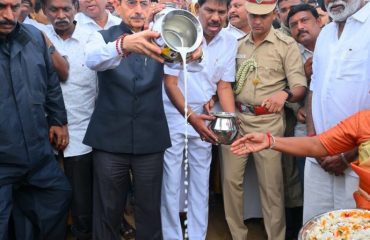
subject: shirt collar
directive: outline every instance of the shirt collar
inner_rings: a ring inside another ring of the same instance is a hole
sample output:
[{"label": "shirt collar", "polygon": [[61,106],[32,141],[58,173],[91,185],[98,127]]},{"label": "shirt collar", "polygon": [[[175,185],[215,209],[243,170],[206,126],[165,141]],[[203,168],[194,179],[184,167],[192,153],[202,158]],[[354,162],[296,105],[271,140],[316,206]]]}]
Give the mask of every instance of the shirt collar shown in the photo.
[{"label": "shirt collar", "polygon": [[[79,41],[80,38],[83,34],[81,28],[78,26],[81,26],[81,24],[78,25],[76,21],[74,21],[75,27],[75,28],[70,38],[64,40],[64,41],[70,39],[76,39],[74,40]],[[53,35],[59,39],[63,40],[56,32],[53,26],[51,26],[51,30],[50,30]]]},{"label": "shirt collar", "polygon": [[298,44],[298,45],[300,49],[300,51],[302,55],[306,53],[304,52],[310,53],[308,54],[313,54],[313,52],[305,47],[305,46],[299,43]]},{"label": "shirt collar", "polygon": [[242,33],[245,37],[246,34],[248,34],[243,31],[239,29],[234,26],[229,22],[228,27],[229,28],[234,30],[240,33],[241,35]]},{"label": "shirt collar", "polygon": [[217,42],[222,39],[223,33],[221,32],[226,30],[223,28],[222,28],[218,34],[217,32],[217,35],[207,44],[206,42],[206,40],[203,35],[203,40],[207,45],[215,44]]},{"label": "shirt collar", "polygon": [[[263,42],[267,41],[269,42],[273,42],[275,39],[275,35],[274,31],[275,31],[272,26],[271,26],[270,30],[268,34],[263,41]],[[253,39],[252,38],[252,32],[250,32],[250,33],[246,39],[246,41],[248,41],[252,43],[254,43]]]},{"label": "shirt collar", "polygon": [[358,11],[349,18],[352,18],[362,23],[363,23],[369,18],[370,14],[370,5],[367,1],[366,4]]}]

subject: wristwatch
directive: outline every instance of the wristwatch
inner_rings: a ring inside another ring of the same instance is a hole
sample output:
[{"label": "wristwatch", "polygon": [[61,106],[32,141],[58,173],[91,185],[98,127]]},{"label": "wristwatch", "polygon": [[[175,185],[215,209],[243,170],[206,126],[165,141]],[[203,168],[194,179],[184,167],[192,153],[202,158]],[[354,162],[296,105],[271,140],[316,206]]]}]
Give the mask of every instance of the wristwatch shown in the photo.
[{"label": "wristwatch", "polygon": [[287,101],[289,102],[293,96],[293,94],[290,90],[290,89],[287,88],[282,90],[288,94],[288,96],[286,100]]},{"label": "wristwatch", "polygon": [[56,50],[56,49],[54,45],[50,45],[48,48],[48,50],[51,56]]}]

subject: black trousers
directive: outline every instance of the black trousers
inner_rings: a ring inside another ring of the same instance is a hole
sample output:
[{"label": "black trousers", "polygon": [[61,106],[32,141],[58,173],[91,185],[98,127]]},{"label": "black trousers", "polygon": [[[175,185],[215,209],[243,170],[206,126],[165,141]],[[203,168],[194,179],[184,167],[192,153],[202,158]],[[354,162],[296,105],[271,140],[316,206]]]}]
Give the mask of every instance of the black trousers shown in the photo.
[{"label": "black trousers", "polygon": [[73,219],[72,232],[78,240],[87,240],[92,238],[92,184],[93,180],[92,173],[92,153],[88,153],[80,156],[68,157],[64,158],[64,170],[72,188],[71,214]]},{"label": "black trousers", "polygon": [[136,240],[162,239],[160,211],[160,205],[163,165],[163,152],[159,153],[141,155],[108,153],[103,151],[93,150],[94,189],[93,212],[93,239],[98,240],[121,240],[120,231],[121,215],[125,205],[129,188],[130,176],[129,171],[131,168],[135,185],[134,193],[135,199],[135,212]]},{"label": "black trousers", "polygon": [[0,186],[0,239],[4,240],[8,239],[8,224],[12,213],[14,225],[15,238],[23,240],[34,239],[48,239],[65,240],[66,220],[67,214],[71,197],[71,191],[70,186],[64,174],[55,160],[51,155],[51,159],[38,169],[27,175],[20,181],[10,184]]}]

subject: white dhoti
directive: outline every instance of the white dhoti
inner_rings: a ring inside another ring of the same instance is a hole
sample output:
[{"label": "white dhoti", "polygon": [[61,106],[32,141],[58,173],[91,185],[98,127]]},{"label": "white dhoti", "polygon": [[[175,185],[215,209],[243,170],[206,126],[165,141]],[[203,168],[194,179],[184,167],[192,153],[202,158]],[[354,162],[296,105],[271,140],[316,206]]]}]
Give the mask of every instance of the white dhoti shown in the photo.
[{"label": "white dhoti", "polygon": [[349,168],[346,170],[344,175],[338,176],[331,174],[322,169],[320,165],[312,161],[316,161],[315,159],[307,158],[306,161],[304,176],[304,201],[303,224],[316,215],[326,212],[339,209],[352,208],[356,207],[355,201],[352,194],[358,189],[358,176]]},{"label": "white dhoti", "polygon": [[[208,221],[209,178],[211,159],[211,144],[201,140],[193,130],[193,134],[189,134],[188,141],[188,160],[189,166],[188,170],[189,174],[188,199],[188,209],[187,213],[188,233],[189,239],[205,239],[207,231]],[[185,136],[183,131],[178,131],[170,129],[172,146],[166,150],[164,157],[164,167],[162,188],[161,211],[163,239],[168,240],[174,240],[183,239],[181,225],[179,217],[180,207],[183,203],[180,203],[180,194],[182,182],[183,161],[184,157]]]}]

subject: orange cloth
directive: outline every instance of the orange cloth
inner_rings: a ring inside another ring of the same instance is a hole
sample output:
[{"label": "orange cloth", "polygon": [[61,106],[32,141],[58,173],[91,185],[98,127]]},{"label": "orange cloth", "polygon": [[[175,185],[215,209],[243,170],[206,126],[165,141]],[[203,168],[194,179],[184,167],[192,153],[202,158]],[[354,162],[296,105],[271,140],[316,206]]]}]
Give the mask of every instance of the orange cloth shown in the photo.
[{"label": "orange cloth", "polygon": [[351,164],[352,169],[359,175],[359,190],[353,194],[357,207],[370,210],[370,201],[369,197],[370,193],[370,154],[369,156],[370,148],[370,110],[364,110],[344,120],[335,127],[319,135],[320,140],[330,155],[336,154],[350,150],[358,146],[360,159],[357,161]]},{"label": "orange cloth", "polygon": [[353,195],[356,202],[357,208],[367,209],[370,210],[370,201],[369,197],[370,191],[370,168],[368,167],[360,167],[358,166],[359,162],[357,161],[353,163],[352,162],[351,166],[354,171],[358,174],[359,178],[359,190],[355,192],[354,193]]},{"label": "orange cloth", "polygon": [[370,110],[363,110],[342,121],[338,125],[319,135],[320,141],[324,146],[327,151],[328,151],[329,155],[333,155],[348,151],[356,147],[360,146],[360,144],[366,142],[370,140]]}]

